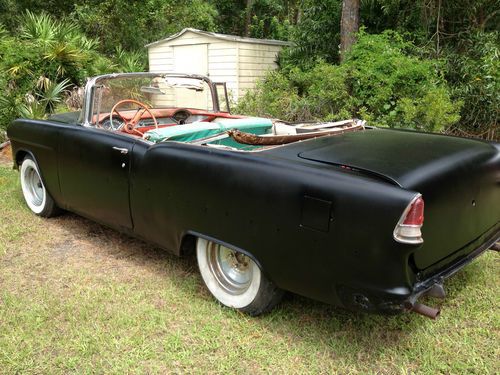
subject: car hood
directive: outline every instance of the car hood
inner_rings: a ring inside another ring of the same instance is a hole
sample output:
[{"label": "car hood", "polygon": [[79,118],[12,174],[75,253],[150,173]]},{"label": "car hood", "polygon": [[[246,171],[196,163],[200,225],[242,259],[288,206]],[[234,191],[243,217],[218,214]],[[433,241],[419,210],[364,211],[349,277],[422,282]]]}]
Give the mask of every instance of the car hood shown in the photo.
[{"label": "car hood", "polygon": [[375,175],[407,189],[416,189],[423,183],[437,176],[441,176],[451,170],[464,167],[484,164],[498,157],[500,151],[492,144],[487,142],[440,135],[400,130],[370,129],[362,132],[351,133],[336,137],[327,137],[308,142],[308,148],[297,153],[299,157],[307,160],[355,169],[363,173]]}]

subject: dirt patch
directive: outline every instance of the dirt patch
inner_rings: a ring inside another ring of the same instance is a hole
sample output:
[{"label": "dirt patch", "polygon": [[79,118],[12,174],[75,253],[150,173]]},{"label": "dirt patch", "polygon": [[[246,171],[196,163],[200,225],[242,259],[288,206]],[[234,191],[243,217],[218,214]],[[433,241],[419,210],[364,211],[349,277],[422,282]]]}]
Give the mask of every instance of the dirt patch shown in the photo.
[{"label": "dirt patch", "polygon": [[8,164],[12,164],[12,159],[13,161],[12,154],[12,148],[10,144],[11,143],[7,143],[9,144],[3,145],[5,144],[0,145],[0,164],[6,165]]},{"label": "dirt patch", "polygon": [[75,249],[78,249],[79,244],[74,240],[72,239],[65,239],[64,241],[58,242],[53,245],[52,250],[55,256],[63,258],[67,258],[69,256],[74,253]]},{"label": "dirt patch", "polygon": [[42,248],[37,251],[38,255],[43,254],[45,261],[52,263],[63,272],[62,268],[87,271],[97,277],[111,276],[116,280],[128,281],[135,278],[150,277],[154,275],[158,277],[164,277],[166,272],[170,272],[174,277],[181,277],[193,273],[194,267],[191,260],[185,259],[180,259],[164,250],[116,231],[66,211],[59,217],[47,220],[43,219],[40,223],[50,235],[50,240]]}]

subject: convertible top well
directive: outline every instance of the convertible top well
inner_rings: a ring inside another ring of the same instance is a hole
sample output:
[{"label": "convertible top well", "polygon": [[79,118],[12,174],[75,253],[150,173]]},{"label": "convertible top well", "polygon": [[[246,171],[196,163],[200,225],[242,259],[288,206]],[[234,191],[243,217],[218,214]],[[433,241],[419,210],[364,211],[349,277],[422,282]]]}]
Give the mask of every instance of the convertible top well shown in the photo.
[{"label": "convertible top well", "polygon": [[250,117],[250,118],[233,119],[219,118],[209,122],[205,122],[201,121],[182,125],[150,130],[144,134],[144,139],[157,143],[158,142],[169,140],[184,142],[188,142],[222,133],[234,129],[238,129],[257,134],[264,134],[271,128],[273,124],[271,120],[267,119]]},{"label": "convertible top well", "polygon": [[[357,131],[365,129],[363,122],[358,120],[351,120],[336,122],[324,123],[320,126],[308,124],[297,124],[291,125],[263,118],[247,117],[249,118],[233,119],[222,118],[207,122],[200,121],[180,126],[149,130],[144,134],[143,138],[156,143],[166,141],[188,142],[208,146],[224,146],[242,151],[249,150],[247,145],[258,146],[276,146],[329,135],[339,135],[348,132]],[[253,148],[254,152],[260,148]]]}]

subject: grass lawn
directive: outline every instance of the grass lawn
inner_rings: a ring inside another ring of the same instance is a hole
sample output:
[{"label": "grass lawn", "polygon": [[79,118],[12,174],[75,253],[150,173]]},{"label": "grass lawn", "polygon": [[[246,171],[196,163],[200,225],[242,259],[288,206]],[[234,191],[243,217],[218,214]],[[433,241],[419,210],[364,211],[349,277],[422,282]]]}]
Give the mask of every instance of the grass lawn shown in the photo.
[{"label": "grass lawn", "polygon": [[288,296],[272,313],[254,319],[217,305],[203,286],[194,259],[179,259],[161,250],[74,215],[66,214],[54,219],[43,219],[31,214],[23,201],[16,172],[4,163],[0,167],[0,374],[133,373],[302,373],[460,374],[492,374],[500,372],[500,334],[498,253],[488,252],[444,284],[449,295],[445,301],[431,300],[429,304],[442,306],[441,316],[436,322],[412,313],[391,317],[352,313],[296,296]]}]

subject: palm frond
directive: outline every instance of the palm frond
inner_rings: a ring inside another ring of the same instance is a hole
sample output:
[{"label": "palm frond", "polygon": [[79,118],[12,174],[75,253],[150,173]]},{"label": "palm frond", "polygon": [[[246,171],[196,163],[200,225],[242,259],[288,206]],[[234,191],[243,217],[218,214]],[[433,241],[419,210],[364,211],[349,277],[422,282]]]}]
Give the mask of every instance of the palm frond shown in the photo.
[{"label": "palm frond", "polygon": [[47,89],[51,83],[51,80],[45,76],[43,75],[39,77],[36,83],[36,87],[40,90],[44,91],[47,90]]},{"label": "palm frond", "polygon": [[98,39],[88,38],[86,35],[82,34],[76,34],[72,39],[72,43],[77,47],[82,50],[87,51],[96,50],[99,45],[99,41]]},{"label": "palm frond", "polygon": [[8,35],[8,32],[5,26],[1,23],[0,24],[0,39]]},{"label": "palm frond", "polygon": [[14,78],[25,75],[31,75],[32,71],[30,67],[30,63],[29,61],[25,61],[23,62],[18,64],[10,67],[7,71],[7,72],[10,76]]},{"label": "palm frond", "polygon": [[114,57],[120,70],[123,72],[132,72],[143,71],[145,68],[145,57],[143,53],[138,51],[125,51],[120,44],[115,49],[115,53]]},{"label": "palm frond", "polygon": [[60,42],[63,41],[69,41],[75,38],[79,33],[79,29],[77,24],[76,23],[72,23],[67,20],[61,20],[57,22],[57,27],[55,35],[55,39]]},{"label": "palm frond", "polygon": [[46,114],[46,108],[44,104],[37,101],[35,101],[31,103],[24,103],[20,104],[19,109],[19,116],[24,117],[22,118],[40,119],[45,118]]},{"label": "palm frond", "polygon": [[66,79],[58,83],[51,81],[43,92],[39,93],[40,98],[39,102],[45,104],[45,112],[52,113],[56,105],[62,101],[64,92],[67,90],[70,85],[70,80]]},{"label": "palm frond", "polygon": [[45,45],[53,42],[58,34],[60,33],[59,28],[61,26],[46,13],[34,14],[28,10],[20,17],[21,27],[21,37],[25,39],[33,41]]}]

